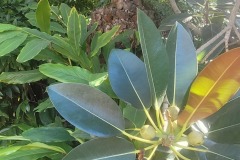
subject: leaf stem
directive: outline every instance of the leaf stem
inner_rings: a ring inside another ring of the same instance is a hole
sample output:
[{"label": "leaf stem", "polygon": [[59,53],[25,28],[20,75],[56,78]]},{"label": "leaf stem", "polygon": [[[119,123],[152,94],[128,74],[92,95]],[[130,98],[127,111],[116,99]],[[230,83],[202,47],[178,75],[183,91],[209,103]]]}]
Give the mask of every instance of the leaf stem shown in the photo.
[{"label": "leaf stem", "polygon": [[156,145],[151,152],[151,153],[147,159],[147,160],[151,160],[154,155],[156,150],[158,147],[158,145]]},{"label": "leaf stem", "polygon": [[157,142],[158,141],[153,141],[145,139],[135,136],[132,135],[124,131],[121,131],[123,135],[127,136],[128,138],[137,140],[138,141],[150,144],[156,144]]},{"label": "leaf stem", "polygon": [[177,157],[179,157],[184,160],[191,160],[189,159],[188,158],[184,156],[180,153],[172,146],[170,146],[170,148],[176,156]]}]

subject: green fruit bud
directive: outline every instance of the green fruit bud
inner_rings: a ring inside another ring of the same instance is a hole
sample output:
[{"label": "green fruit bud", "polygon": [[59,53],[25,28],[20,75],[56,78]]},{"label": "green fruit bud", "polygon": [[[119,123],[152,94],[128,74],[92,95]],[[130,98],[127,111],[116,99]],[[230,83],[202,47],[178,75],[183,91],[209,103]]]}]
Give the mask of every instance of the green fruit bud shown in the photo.
[{"label": "green fruit bud", "polygon": [[180,110],[177,106],[170,106],[168,109],[168,111],[171,117],[171,121],[173,121],[177,120],[178,116],[178,114]]},{"label": "green fruit bud", "polygon": [[204,135],[200,132],[196,131],[192,131],[192,132],[188,134],[187,139],[188,143],[193,146],[199,146],[203,144],[204,142]]},{"label": "green fruit bud", "polygon": [[151,140],[151,139],[155,138],[156,134],[156,132],[154,128],[152,126],[148,125],[145,125],[141,128],[140,133],[141,137],[145,139]]}]

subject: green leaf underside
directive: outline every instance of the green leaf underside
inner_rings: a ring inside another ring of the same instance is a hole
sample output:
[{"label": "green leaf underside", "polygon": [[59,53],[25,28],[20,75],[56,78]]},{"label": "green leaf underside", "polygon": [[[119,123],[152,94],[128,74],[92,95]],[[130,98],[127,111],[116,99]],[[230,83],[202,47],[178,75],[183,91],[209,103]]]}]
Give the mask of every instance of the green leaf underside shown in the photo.
[{"label": "green leaf underside", "polygon": [[120,130],[124,130],[124,122],[122,114],[120,109],[116,103],[109,97],[104,93],[98,90],[86,85],[74,83],[63,83],[61,84],[57,84],[49,86],[47,90],[49,95],[50,99],[59,113],[68,121],[76,127],[92,135],[101,137],[105,137],[112,136],[120,134]]},{"label": "green leaf underside", "polygon": [[96,73],[94,74],[85,69],[75,66],[66,66],[62,64],[55,64],[47,63],[39,66],[41,67],[39,67],[40,72],[49,77],[57,80],[61,82],[71,82],[87,84],[93,86],[97,86],[101,84],[107,77],[107,73]]},{"label": "green leaf underside", "polygon": [[50,43],[50,41],[46,41],[41,39],[34,39],[30,41],[22,48],[22,49],[20,53],[17,58],[17,62],[22,63],[27,61],[33,58],[39,53],[40,53],[40,51],[46,48]]},{"label": "green leaf underside", "polygon": [[[166,51],[165,46],[163,43],[160,32],[152,21],[143,11],[139,10],[138,11],[138,27],[140,38],[141,45],[143,52],[144,61],[146,66],[148,78],[150,85],[151,93],[153,98],[153,102],[154,102],[158,101],[160,105],[161,104],[166,91],[167,84],[168,80],[168,59]],[[156,106],[154,107],[158,107],[160,106]]]},{"label": "green leaf underside", "polygon": [[188,33],[181,24],[177,23],[176,24],[172,29],[170,32],[167,42],[166,46],[169,58],[170,73],[168,86],[167,93],[168,99],[171,105],[176,105],[181,108],[183,105],[183,103],[185,95],[197,73],[197,60],[194,45],[190,36]]},{"label": "green leaf underside", "polygon": [[58,142],[71,141],[75,139],[63,128],[61,127],[41,127],[39,128],[32,128],[23,132],[22,135],[23,137],[32,140],[30,141],[45,142]]},{"label": "green leaf underside", "polygon": [[22,84],[34,82],[38,81],[42,79],[46,78],[44,75],[37,70],[28,70],[30,71],[26,71],[10,72],[3,72],[0,76],[0,82],[2,82],[10,84]]},{"label": "green leaf underside", "polygon": [[135,160],[136,156],[137,155],[133,152],[135,151],[133,144],[132,144],[124,139],[120,138],[112,137],[113,138],[98,139],[92,140],[80,145],[75,148],[66,156],[62,159],[65,160],[92,160]]},{"label": "green leaf underside", "polygon": [[150,89],[147,77],[146,69],[144,63],[136,56],[130,52],[118,49],[115,49],[111,51],[108,61],[108,69],[109,79],[113,90],[119,98],[127,102],[132,104],[132,106],[142,110],[144,106],[145,107],[147,108],[151,107],[151,100]]}]

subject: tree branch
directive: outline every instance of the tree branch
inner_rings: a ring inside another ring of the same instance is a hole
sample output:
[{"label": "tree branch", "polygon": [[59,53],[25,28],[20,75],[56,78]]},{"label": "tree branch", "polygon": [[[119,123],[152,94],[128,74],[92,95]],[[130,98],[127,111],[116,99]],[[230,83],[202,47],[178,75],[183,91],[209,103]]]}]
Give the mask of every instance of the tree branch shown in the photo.
[{"label": "tree branch", "polygon": [[232,9],[231,14],[229,18],[229,22],[227,28],[228,26],[228,30],[227,30],[224,38],[225,40],[225,50],[228,51],[228,43],[231,31],[232,30],[235,23],[236,15],[240,5],[240,0],[236,0],[236,2]]},{"label": "tree branch", "polygon": [[[189,28],[195,33],[193,34],[200,35],[201,35],[201,31],[198,29],[200,28],[198,28],[193,24],[191,22],[187,22],[186,24],[188,27]],[[177,5],[175,0],[169,0],[171,6],[175,14],[180,14],[181,12]]]}]

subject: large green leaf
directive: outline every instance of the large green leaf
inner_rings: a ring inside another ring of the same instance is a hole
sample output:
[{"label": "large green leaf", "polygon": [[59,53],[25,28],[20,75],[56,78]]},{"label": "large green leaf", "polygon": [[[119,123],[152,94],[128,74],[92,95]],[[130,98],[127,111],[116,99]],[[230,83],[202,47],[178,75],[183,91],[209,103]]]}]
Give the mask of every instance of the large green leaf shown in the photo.
[{"label": "large green leaf", "polygon": [[85,69],[75,66],[66,66],[62,64],[57,64],[47,63],[39,66],[41,67],[39,67],[40,72],[49,77],[57,80],[61,82],[71,82],[87,84],[93,86],[97,86],[101,84],[107,77],[107,73],[96,73],[94,74]]},{"label": "large green leaf", "polygon": [[71,9],[69,6],[64,3],[61,3],[59,10],[60,10],[61,14],[62,17],[65,24],[69,23],[68,22],[68,19]]},{"label": "large green leaf", "polygon": [[65,129],[61,127],[41,127],[39,128],[32,128],[23,132],[22,135],[23,137],[32,140],[30,141],[45,142],[58,142],[71,141],[75,139],[71,136],[70,136],[69,132]]},{"label": "large green leaf", "polygon": [[43,32],[50,33],[50,20],[51,10],[48,0],[40,0],[38,3],[38,5],[36,11],[36,19],[37,23],[40,28],[41,31]]},{"label": "large green leaf", "polygon": [[104,138],[92,140],[78,146],[71,151],[68,155],[63,158],[63,160],[95,160],[99,159],[104,160],[135,160],[137,155],[133,152],[135,151],[133,144],[132,144],[126,140],[125,139],[112,137],[113,138]]},{"label": "large green leaf", "polygon": [[197,60],[194,45],[190,36],[188,33],[181,24],[177,23],[176,24],[172,29],[168,37],[166,46],[169,57],[169,61],[170,73],[168,85],[167,94],[169,102],[173,105],[177,105],[178,107],[182,107],[184,98],[185,95],[197,73]]},{"label": "large green leaf", "polygon": [[72,46],[74,49],[75,54],[78,55],[80,54],[80,43],[81,35],[80,22],[78,13],[76,9],[76,8],[73,7],[71,10],[68,21],[67,26],[67,33],[69,41],[69,42]]},{"label": "large green leaf", "polygon": [[239,117],[240,109],[240,98],[236,98],[225,105],[217,112],[211,116],[207,118],[207,120],[209,123],[210,127],[208,135],[208,138],[219,143],[224,143],[231,144],[236,143],[240,144],[240,135],[239,137],[240,129],[240,121]]},{"label": "large green leaf", "polygon": [[76,127],[90,134],[101,137],[106,137],[120,134],[120,130],[124,130],[124,120],[120,109],[116,103],[108,96],[104,93],[98,90],[86,85],[74,83],[63,83],[61,84],[57,84],[49,86],[47,90],[49,95],[50,99],[59,113],[68,121]]},{"label": "large green leaf", "polygon": [[[60,153],[62,154],[66,152],[61,148],[56,146],[54,146],[45,144],[36,142],[37,143],[32,143],[22,146],[19,147],[21,148],[15,148],[11,147],[10,149],[13,149],[13,152],[8,151],[9,154],[6,154],[0,155],[0,159],[3,160],[36,160],[43,157],[53,154]],[[5,151],[7,150],[5,149],[4,149]],[[1,148],[0,150],[1,152]]]},{"label": "large green leaf", "polygon": [[28,35],[24,33],[19,33],[17,34],[13,37],[8,39],[1,43],[0,44],[0,56],[3,56],[11,52],[21,45],[26,39]]},{"label": "large green leaf", "polygon": [[47,78],[37,70],[28,70],[30,71],[26,71],[10,72],[2,72],[0,76],[0,82],[2,82],[10,84],[22,84],[34,82],[38,81],[42,79]]},{"label": "large green leaf", "polygon": [[0,34],[0,43],[4,42],[6,40],[14,37],[19,34],[19,31],[6,31]]},{"label": "large green leaf", "polygon": [[240,159],[240,145],[232,144],[220,144],[218,143],[213,145],[209,147],[208,146],[208,150],[210,150],[210,151],[215,153],[216,154],[210,153],[206,153],[206,155],[207,159],[212,160],[236,160]]},{"label": "large green leaf", "polygon": [[163,98],[165,94],[168,80],[168,74],[169,76],[168,69],[168,59],[165,46],[163,43],[161,35],[159,31],[156,27],[154,23],[152,21],[143,11],[139,10],[138,11],[138,27],[140,38],[141,45],[143,52],[144,61],[146,66],[151,92],[153,100],[153,102],[155,102],[159,101],[159,105],[158,105],[154,107],[159,107],[162,102]]},{"label": "large green leaf", "polygon": [[218,111],[222,106],[226,104],[231,97],[238,91],[240,82],[240,73],[238,67],[240,64],[240,48],[236,48],[222,54],[212,61],[199,73],[197,77],[192,84],[189,95],[186,107],[184,109],[178,116],[178,123],[187,125],[207,117]]},{"label": "large green leaf", "polygon": [[41,50],[38,55],[33,58],[34,59],[38,61],[45,61],[55,63],[59,63],[66,64],[67,62],[67,60],[63,58],[60,54],[56,53],[55,50],[49,49],[50,48],[46,48],[42,50]]},{"label": "large green leaf", "polygon": [[84,43],[87,37],[86,38],[87,34],[87,22],[85,16],[81,15],[79,15],[79,19],[81,32],[80,45],[82,46]]},{"label": "large green leaf", "polygon": [[96,55],[98,53],[99,49],[106,45],[107,43],[111,41],[112,37],[115,35],[118,30],[120,26],[115,26],[109,31],[104,33],[100,36],[97,38],[97,41],[95,46],[91,52],[92,53],[90,53],[92,57]]},{"label": "large green leaf", "polygon": [[145,66],[143,62],[136,56],[130,52],[118,49],[115,49],[111,51],[108,62],[108,67],[109,79],[113,90],[119,98],[127,102],[133,104],[131,105],[139,109],[143,109],[143,106],[147,108],[151,107],[151,98],[150,89],[149,85]]},{"label": "large green leaf", "polygon": [[22,63],[32,59],[33,58],[42,50],[46,48],[50,43],[50,41],[46,41],[41,39],[36,38],[32,40],[27,43],[22,49],[20,53],[17,58],[17,62]]},{"label": "large green leaf", "polygon": [[0,24],[0,32],[12,30],[16,30],[18,28],[16,26],[9,24]]}]

